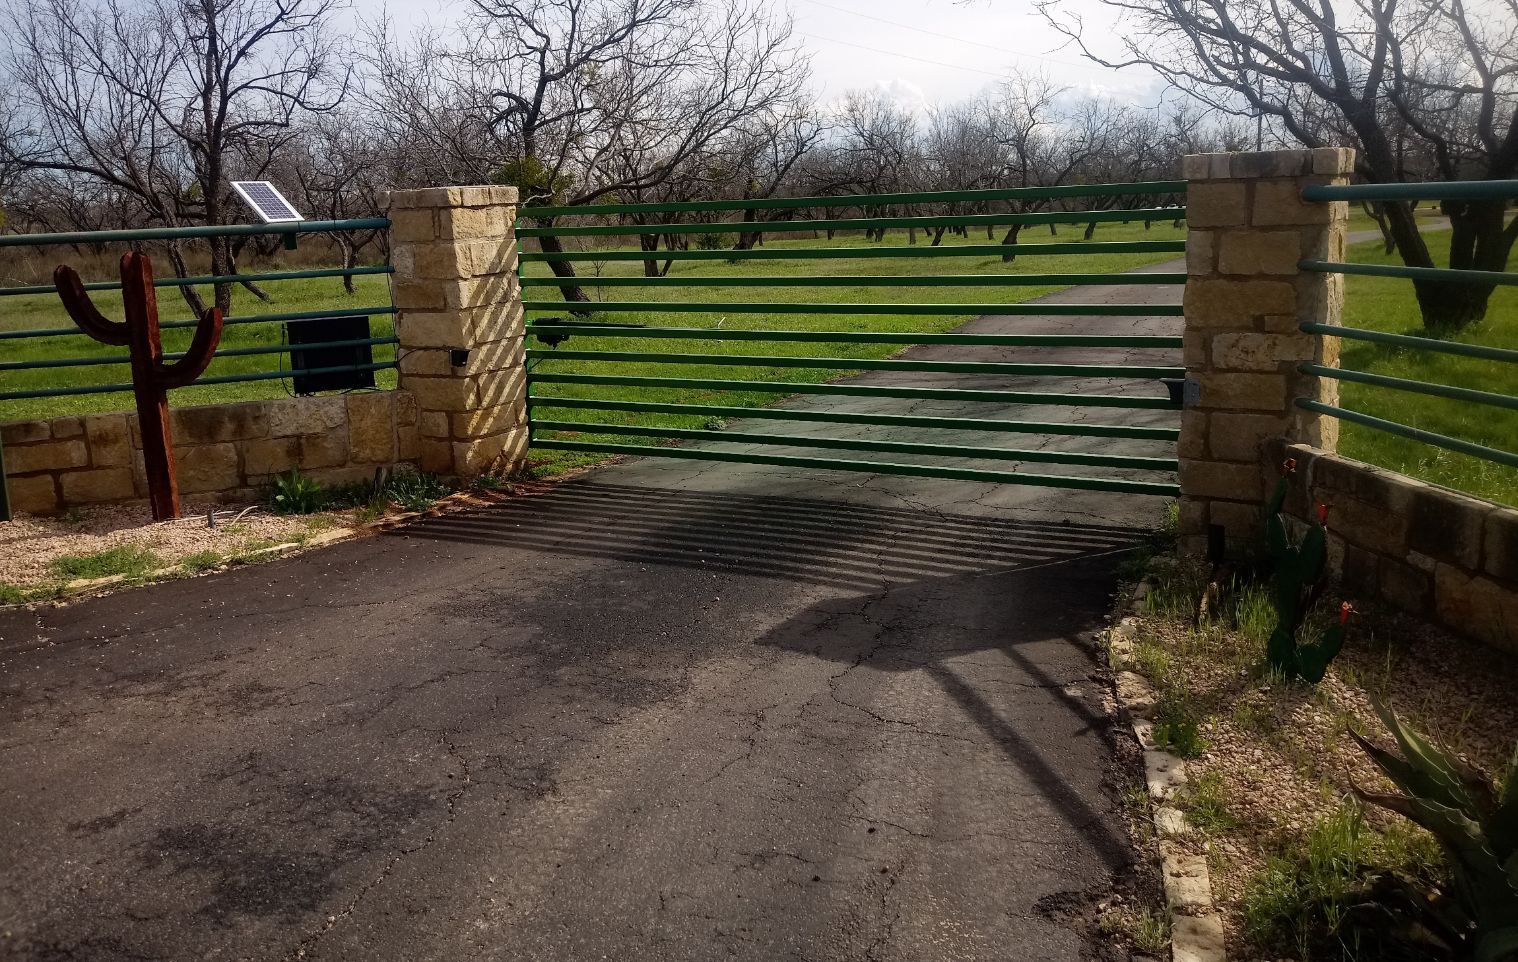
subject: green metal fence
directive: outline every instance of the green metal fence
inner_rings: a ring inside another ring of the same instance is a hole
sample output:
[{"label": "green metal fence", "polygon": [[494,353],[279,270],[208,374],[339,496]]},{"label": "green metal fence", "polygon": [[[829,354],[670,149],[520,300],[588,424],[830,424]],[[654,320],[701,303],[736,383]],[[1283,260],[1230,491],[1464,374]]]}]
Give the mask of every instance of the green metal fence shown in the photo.
[{"label": "green metal fence", "polygon": [[[527,350],[531,447],[540,450],[639,455],[1167,495],[1176,494],[1175,424],[1088,423],[1085,409],[1174,412],[1184,369],[1165,360],[1180,348],[1179,323],[1175,334],[987,333],[890,329],[880,318],[978,316],[1181,317],[1179,304],[1079,303],[912,302],[872,298],[861,304],[833,295],[833,289],[1044,288],[1183,284],[1184,272],[1023,273],[1020,258],[1054,255],[1175,255],[1185,251],[1181,240],[929,244],[926,237],[939,230],[1182,221],[1184,181],[1068,187],[646,204],[528,207],[519,211],[518,237],[561,242],[519,252],[529,332],[538,343]],[[655,272],[655,276],[620,274],[605,267],[630,262],[796,262],[909,258],[1017,258],[1018,266],[1000,272],[856,275],[840,272],[721,274]],[[802,398],[850,397],[889,403],[929,401],[1048,406],[1074,412],[1070,419],[1044,421],[748,405],[792,395]],[[682,246],[678,239],[696,235],[871,233],[901,229],[927,231],[916,246],[862,245],[852,236],[841,246],[785,243],[743,248]],[[926,430],[933,441],[722,430],[712,422],[739,418],[818,425]],[[997,434],[1158,442],[1155,454],[992,446]],[[795,372],[876,372],[977,377],[982,385],[962,387],[780,379]],[[1015,349],[1016,360],[954,360],[861,356],[880,346],[942,345]],[[727,299],[659,300],[659,289],[809,288],[818,292],[804,301]],[[573,301],[531,295],[539,288],[567,290],[570,284],[589,289],[646,289],[645,299]],[[1148,363],[1102,363],[1085,355],[1112,349],[1158,351],[1166,356]],[[844,318],[831,330],[788,328],[768,320],[792,316]],[[828,344],[842,357],[766,352],[764,345]],[[1023,464],[1116,469],[1122,476],[1027,471]],[[891,460],[765,452],[765,447],[891,455]],[[1088,378],[1117,379],[1131,387],[1117,394],[1076,391]],[[591,266],[571,279],[544,272],[557,262]],[[1080,350],[1079,360],[1023,358],[1049,349]],[[656,250],[610,247],[605,239],[637,237]],[[662,321],[657,315],[719,315],[706,323]],[[1026,377],[1042,378],[1044,390],[1015,390],[1006,386]],[[711,368],[757,369],[761,376],[724,376]],[[728,326],[734,319],[763,314],[758,327]],[[687,351],[656,349],[659,341],[688,342]],[[838,209],[861,212],[857,217],[813,216]],[[590,340],[593,349],[559,347],[570,340]],[[763,219],[763,211],[780,211],[789,219]],[[626,319],[651,314],[650,324]]]},{"label": "green metal fence", "polygon": [[[77,383],[78,378],[65,376],[63,371],[99,367],[126,368],[130,359],[124,354],[72,354],[93,343],[76,326],[11,328],[0,324],[0,402],[128,392],[133,389],[129,380]],[[393,334],[288,345],[281,330],[280,342],[218,349],[215,358],[268,357],[268,369],[224,374],[211,373],[196,380],[195,386],[285,380],[300,376],[387,370],[397,367],[392,346],[399,341]],[[284,235],[290,248],[297,236],[389,228],[385,217],[329,221],[311,221],[287,224],[247,225],[14,235],[0,235],[0,248],[36,248],[115,245],[224,236]],[[179,277],[155,277],[154,286],[158,288],[387,275],[393,270],[387,265]],[[271,325],[321,318],[361,315],[387,317],[396,313],[387,292],[383,303],[312,310],[234,314],[223,319],[226,326]],[[380,349],[388,355],[370,363],[296,369],[286,363],[291,352],[363,346]],[[57,299],[53,286],[47,284],[0,287],[0,323],[8,317],[26,317],[21,310],[7,311],[7,299],[29,296]],[[58,371],[38,387],[18,388],[5,384],[5,375],[25,371]],[[165,332],[195,328],[195,319],[169,319],[159,325]],[[88,291],[120,291],[120,281],[86,283]],[[31,350],[32,357],[18,358],[22,342],[39,343],[44,350]],[[62,264],[78,258],[74,252],[60,251],[55,259]],[[169,359],[182,356],[170,351]]]},{"label": "green metal fence", "polygon": [[[1467,182],[1336,185],[1313,186],[1303,190],[1303,200],[1323,202],[1494,201],[1511,202],[1518,199],[1518,181],[1475,181]],[[1417,397],[1435,397],[1502,410],[1518,410],[1518,397],[1504,393],[1308,363],[1298,366],[1304,374],[1392,390]],[[1518,452],[1508,451],[1307,398],[1297,398],[1296,406],[1382,432],[1518,469]],[[1513,364],[1518,362],[1518,351],[1458,341],[1304,322],[1300,327],[1306,333],[1383,345],[1419,354],[1446,355]],[[1305,271],[1452,283],[1503,286],[1518,284],[1518,273],[1394,265],[1345,263],[1303,259],[1298,267]]]}]

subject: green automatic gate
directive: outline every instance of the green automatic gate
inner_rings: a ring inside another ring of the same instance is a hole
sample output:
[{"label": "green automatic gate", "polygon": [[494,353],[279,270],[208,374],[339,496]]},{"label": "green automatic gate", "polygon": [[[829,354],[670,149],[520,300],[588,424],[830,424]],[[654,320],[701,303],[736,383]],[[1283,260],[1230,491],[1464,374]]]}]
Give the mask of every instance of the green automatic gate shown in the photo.
[{"label": "green automatic gate", "polygon": [[[823,297],[809,301],[605,300],[583,302],[533,297],[542,288],[667,288],[987,288],[1184,283],[1185,273],[806,274],[644,276],[620,272],[635,262],[723,261],[731,263],[852,259],[1024,257],[1046,255],[1181,254],[1184,240],[929,244],[927,239],[949,229],[1180,222],[1182,206],[1156,206],[1184,196],[1184,180],[1113,185],[853,196],[522,208],[518,237],[560,240],[519,254],[529,331],[541,345],[527,349],[532,448],[738,462],[1167,495],[1176,495],[1174,452],[1145,456],[826,436],[723,432],[712,428],[710,419],[738,418],[972,432],[1175,442],[1177,427],[803,410],[658,399],[674,390],[702,400],[734,392],[751,404],[770,394],[1049,405],[1070,408],[1174,410],[1185,369],[1167,364],[1054,363],[813,356],[737,352],[767,344],[999,346],[1017,348],[1178,349],[1182,337],[1149,335],[981,333],[883,330],[880,318],[998,315],[1180,317],[1179,304],[855,303]],[[775,380],[795,371],[904,371],[941,374],[1125,378],[1141,387],[1122,395]],[[652,442],[678,440],[1127,469],[1159,473],[1151,480],[733,451],[719,448],[576,439],[585,433]],[[768,246],[730,250],[720,235],[878,232],[896,227],[926,232],[916,246]],[[875,215],[915,205],[986,212],[796,220],[717,220],[736,212],[856,209]],[[835,315],[847,318],[835,331],[726,327],[731,318],[754,315]],[[713,326],[661,326],[593,318],[609,314],[721,314]],[[763,379],[683,375],[685,366],[762,368]],[[600,238],[642,236],[645,250],[602,248]],[[574,280],[547,273],[555,261],[578,263]],[[688,351],[643,350],[671,340],[688,343]],[[664,416],[681,424],[617,422],[650,415]],[[593,350],[558,346],[570,340],[592,339]],[[669,243],[668,237],[697,235],[695,246]],[[1079,203],[1102,205],[1102,209],[1072,209]],[[1027,212],[1028,205],[1066,208]],[[662,239],[671,249],[649,251]]]}]

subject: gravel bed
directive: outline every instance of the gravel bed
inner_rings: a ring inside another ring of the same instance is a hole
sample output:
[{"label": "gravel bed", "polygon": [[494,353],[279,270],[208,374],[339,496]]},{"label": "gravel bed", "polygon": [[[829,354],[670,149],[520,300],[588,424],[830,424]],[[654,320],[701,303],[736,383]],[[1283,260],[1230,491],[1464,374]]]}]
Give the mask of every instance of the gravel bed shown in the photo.
[{"label": "gravel bed", "polygon": [[[1225,919],[1231,960],[1257,959],[1241,933],[1242,897],[1251,878],[1263,868],[1269,853],[1305,836],[1315,823],[1341,809],[1354,788],[1392,790],[1347,733],[1351,726],[1388,748],[1393,745],[1372,705],[1372,697],[1391,706],[1401,719],[1490,772],[1498,772],[1512,759],[1518,732],[1518,657],[1462,640],[1409,616],[1359,601],[1346,648],[1320,685],[1270,684],[1262,675],[1263,645],[1240,634],[1215,625],[1199,631],[1181,619],[1141,614],[1137,637],[1161,647],[1208,719],[1201,726],[1206,745],[1201,757],[1188,763],[1190,778],[1216,777],[1236,828],[1213,832],[1204,845],[1212,868],[1213,892]],[[1398,816],[1368,805],[1364,812],[1367,825],[1385,830]]]},{"label": "gravel bed", "polygon": [[[0,523],[0,584],[23,589],[37,588],[68,580],[54,571],[53,562],[64,555],[89,555],[127,545],[152,550],[168,567],[190,556],[211,552],[230,556],[272,544],[300,540],[315,532],[351,524],[350,514],[340,512],[295,516],[275,516],[259,505],[184,504],[184,518],[154,523],[146,503],[77,508],[65,515],[53,517],[18,515],[12,522]],[[207,512],[215,510],[216,528],[208,527]]]}]

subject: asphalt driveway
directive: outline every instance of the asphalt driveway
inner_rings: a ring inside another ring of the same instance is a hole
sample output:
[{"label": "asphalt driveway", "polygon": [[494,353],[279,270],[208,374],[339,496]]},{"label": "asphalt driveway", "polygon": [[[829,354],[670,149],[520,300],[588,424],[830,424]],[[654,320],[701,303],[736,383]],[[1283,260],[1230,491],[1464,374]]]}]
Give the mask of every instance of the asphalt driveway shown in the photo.
[{"label": "asphalt driveway", "polygon": [[[1098,945],[1072,915],[1130,871],[1133,858],[1117,810],[1122,779],[1092,636],[1109,606],[1117,562],[1162,516],[1161,498],[649,459],[598,470],[548,493],[267,564],[43,610],[0,612],[0,959],[664,960],[1070,960],[1097,957]],[[1073,319],[986,318],[981,329],[1056,330]],[[1174,330],[1179,320],[1123,319],[1123,330]],[[1167,296],[1163,287],[1110,289],[1112,299]],[[1130,423],[1152,423],[1169,412],[1131,412]]]}]

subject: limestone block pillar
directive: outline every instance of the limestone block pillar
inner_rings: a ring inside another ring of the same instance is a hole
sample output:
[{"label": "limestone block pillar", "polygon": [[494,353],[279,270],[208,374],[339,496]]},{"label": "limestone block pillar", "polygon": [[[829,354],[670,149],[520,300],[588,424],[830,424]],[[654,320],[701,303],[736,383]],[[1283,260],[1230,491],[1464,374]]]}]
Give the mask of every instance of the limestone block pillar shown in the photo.
[{"label": "limestone block pillar", "polygon": [[425,471],[467,479],[485,473],[509,473],[522,465],[527,449],[524,319],[516,273],[515,217],[518,197],[515,187],[468,186],[397,191],[388,194],[393,266],[392,293],[396,309],[400,389],[415,396],[418,408],[419,466]]},{"label": "limestone block pillar", "polygon": [[1302,362],[1337,365],[1338,340],[1300,332],[1302,321],[1339,325],[1343,299],[1343,275],[1298,270],[1301,259],[1343,260],[1348,212],[1346,203],[1303,202],[1300,192],[1311,184],[1345,183],[1353,168],[1353,151],[1342,147],[1271,152],[1192,155],[1182,161],[1188,185],[1187,283],[1185,293],[1184,361],[1191,384],[1180,437],[1180,531],[1183,550],[1194,555],[1206,551],[1209,528],[1220,525],[1231,548],[1240,548],[1257,534],[1270,471],[1262,462],[1265,441],[1280,438],[1332,451],[1337,443],[1337,421],[1295,407],[1296,397],[1337,403],[1337,381],[1298,374]]}]

